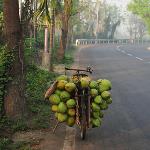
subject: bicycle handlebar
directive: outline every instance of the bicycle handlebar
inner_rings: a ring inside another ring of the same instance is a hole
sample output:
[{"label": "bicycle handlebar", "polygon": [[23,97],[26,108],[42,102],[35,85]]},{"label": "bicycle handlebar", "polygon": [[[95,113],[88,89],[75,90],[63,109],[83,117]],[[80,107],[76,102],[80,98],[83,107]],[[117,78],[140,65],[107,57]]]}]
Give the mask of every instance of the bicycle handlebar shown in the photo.
[{"label": "bicycle handlebar", "polygon": [[87,67],[87,69],[86,70],[82,69],[69,68],[65,67],[65,70],[73,70],[78,72],[79,74],[80,71],[89,72],[91,75],[93,71],[91,68],[92,67]]}]

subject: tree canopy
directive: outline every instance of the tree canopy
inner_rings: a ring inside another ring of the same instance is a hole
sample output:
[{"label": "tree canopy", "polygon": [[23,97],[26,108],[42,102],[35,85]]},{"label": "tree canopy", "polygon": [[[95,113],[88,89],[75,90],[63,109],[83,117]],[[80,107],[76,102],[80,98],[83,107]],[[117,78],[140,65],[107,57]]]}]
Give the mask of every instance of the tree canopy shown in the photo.
[{"label": "tree canopy", "polygon": [[150,0],[132,0],[130,4],[128,6],[128,10],[129,10],[133,13],[141,17],[144,21],[147,26],[147,27],[149,31],[150,34]]}]

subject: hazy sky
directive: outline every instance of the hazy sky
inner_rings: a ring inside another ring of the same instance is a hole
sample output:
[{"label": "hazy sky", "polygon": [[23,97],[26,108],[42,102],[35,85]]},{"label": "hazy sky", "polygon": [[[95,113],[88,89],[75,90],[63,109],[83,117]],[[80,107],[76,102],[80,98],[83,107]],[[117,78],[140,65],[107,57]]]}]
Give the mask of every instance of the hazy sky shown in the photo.
[{"label": "hazy sky", "polygon": [[112,4],[116,4],[117,6],[126,7],[127,5],[131,0],[107,0],[105,1]]}]

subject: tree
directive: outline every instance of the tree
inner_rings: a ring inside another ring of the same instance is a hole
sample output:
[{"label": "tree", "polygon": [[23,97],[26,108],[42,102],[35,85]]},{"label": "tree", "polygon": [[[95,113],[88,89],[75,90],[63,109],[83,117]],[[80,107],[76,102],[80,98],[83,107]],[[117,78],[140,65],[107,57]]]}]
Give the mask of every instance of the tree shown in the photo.
[{"label": "tree", "polygon": [[[56,21],[56,17],[61,11],[61,0],[51,0],[50,7],[51,5],[51,15],[50,30],[50,46],[49,51],[52,53],[53,52],[53,50],[55,43],[55,33]],[[53,70],[53,67],[51,62],[50,67],[50,69]],[[51,53],[51,57],[52,55]]]},{"label": "tree", "polygon": [[3,32],[4,30],[4,26],[3,13],[3,7],[2,9],[3,5],[3,1],[1,0],[0,1],[0,44],[3,44],[4,42],[4,36]]},{"label": "tree", "polygon": [[130,37],[131,41],[133,39],[138,39],[136,38],[140,39],[143,39],[144,33],[145,35],[146,28],[144,23],[143,20],[136,15],[132,14],[130,14],[129,18],[129,22],[128,29],[127,27]]},{"label": "tree", "polygon": [[132,13],[137,15],[141,17],[145,23],[148,29],[148,30],[150,34],[150,0],[137,0],[139,1],[135,0],[132,0],[128,6],[128,11],[129,9]]},{"label": "tree", "polygon": [[69,20],[71,16],[72,12],[73,5],[73,1],[71,0],[64,0],[64,7],[63,11],[61,15],[61,28],[60,43],[60,47],[58,51],[58,59],[61,60],[64,58],[65,54],[66,47],[67,43],[68,30],[69,24]]},{"label": "tree", "polygon": [[33,10],[34,12],[33,7],[33,2],[30,0],[26,0],[22,2],[22,0],[20,0],[20,14],[19,12],[20,16],[20,20],[22,24],[23,31],[24,37],[28,37],[30,34],[30,28],[31,24],[30,22],[33,17],[33,12],[34,14]]},{"label": "tree", "polygon": [[104,1],[98,0],[94,1],[86,0],[85,2],[84,0],[84,5],[82,6],[82,10],[80,13],[80,21],[76,29],[76,33],[78,34],[77,38],[114,38],[114,34],[121,21],[121,17],[122,18],[120,14],[121,14],[119,8],[115,5],[109,5]]},{"label": "tree", "polygon": [[122,20],[121,18],[122,18],[120,14],[120,12],[119,8],[115,5],[107,5],[109,6],[104,6],[106,7],[105,10],[106,11],[105,14],[104,32],[102,33],[105,39],[106,38],[113,39],[114,37],[115,32],[117,28],[120,24]]},{"label": "tree", "polygon": [[[55,25],[55,11],[58,7],[59,9],[60,2],[59,0],[55,1],[57,0],[49,0],[51,1],[45,0],[41,0],[39,4],[40,4],[37,11],[37,15],[39,18],[37,19],[41,18],[41,20],[38,20],[41,22],[42,19],[42,22],[45,26],[45,43],[42,62],[42,66],[46,69],[48,69],[50,72],[52,69],[52,60],[51,62],[52,54],[52,50],[54,46],[54,41]],[[48,28],[50,32],[50,45],[48,49],[48,46]]]},{"label": "tree", "polygon": [[44,48],[42,60],[42,64],[43,68],[44,68],[50,71],[51,57],[51,53],[53,52],[49,51],[48,46],[48,32],[50,21],[50,14],[49,9],[50,1],[46,0],[41,0],[39,4],[39,6],[36,13],[35,17],[37,17],[37,21],[38,21],[40,25],[41,22],[44,26],[45,33],[44,36],[45,34],[44,43]]},{"label": "tree", "polygon": [[14,59],[13,63],[11,65],[8,69],[10,69],[8,71],[13,79],[13,81],[10,81],[7,86],[7,94],[6,94],[4,99],[5,111],[6,115],[11,118],[17,118],[23,115],[25,111],[25,107],[24,88],[25,87],[24,82],[24,63],[22,41],[22,34],[20,21],[19,16],[19,7],[18,0],[4,0],[4,16],[5,30],[7,42],[7,51],[13,55]]}]

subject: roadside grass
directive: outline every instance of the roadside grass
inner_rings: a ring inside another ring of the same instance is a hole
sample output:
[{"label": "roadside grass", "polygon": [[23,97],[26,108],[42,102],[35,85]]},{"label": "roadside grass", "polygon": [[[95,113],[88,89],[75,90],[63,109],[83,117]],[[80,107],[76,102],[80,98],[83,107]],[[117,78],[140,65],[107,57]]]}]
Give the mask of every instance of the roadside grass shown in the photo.
[{"label": "roadside grass", "polygon": [[31,147],[29,142],[24,142],[26,141],[22,142],[20,142],[12,143],[14,142],[7,138],[0,138],[0,150],[31,150]]},{"label": "roadside grass", "polygon": [[65,56],[61,63],[65,65],[66,67],[70,67],[74,62],[74,55],[76,51],[76,47],[75,46],[71,46],[71,48],[65,52]]}]

